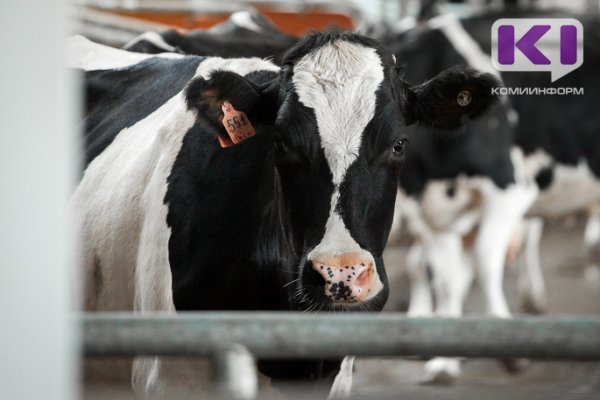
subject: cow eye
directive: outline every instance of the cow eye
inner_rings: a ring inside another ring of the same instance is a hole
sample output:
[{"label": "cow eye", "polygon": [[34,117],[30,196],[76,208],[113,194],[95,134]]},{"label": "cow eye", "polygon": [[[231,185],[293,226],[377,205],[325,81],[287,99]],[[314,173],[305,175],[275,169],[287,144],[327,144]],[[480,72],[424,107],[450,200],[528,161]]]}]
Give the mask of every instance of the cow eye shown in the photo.
[{"label": "cow eye", "polygon": [[408,139],[404,138],[399,140],[394,144],[392,151],[393,150],[394,155],[400,155],[403,153],[405,146],[405,145],[409,143]]}]

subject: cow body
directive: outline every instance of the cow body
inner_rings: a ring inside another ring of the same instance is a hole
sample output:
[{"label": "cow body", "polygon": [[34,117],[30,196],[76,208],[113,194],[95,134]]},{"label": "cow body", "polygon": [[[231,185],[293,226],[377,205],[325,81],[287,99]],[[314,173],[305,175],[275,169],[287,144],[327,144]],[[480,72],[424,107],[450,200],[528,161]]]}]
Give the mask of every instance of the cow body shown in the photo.
[{"label": "cow body", "polygon": [[[74,208],[81,217],[83,253],[86,271],[85,297],[87,310],[120,311],[125,310],[175,312],[176,308],[173,296],[173,276],[170,266],[169,239],[174,228],[179,235],[180,224],[167,225],[168,206],[163,201],[167,196],[167,178],[172,174],[186,133],[196,122],[196,113],[188,108],[182,91],[194,76],[208,76],[212,70],[224,68],[245,74],[258,70],[275,73],[278,69],[270,63],[255,59],[225,61],[220,59],[182,58],[164,60],[148,57],[145,61],[115,70],[96,70],[88,72],[86,77],[88,102],[86,160],[89,165],[74,197]],[[264,278],[249,261],[235,275],[225,268],[204,269],[207,283],[215,287],[197,298],[206,300],[201,304],[185,301],[185,290],[176,291],[183,294],[176,299],[181,309],[277,309],[267,304],[255,305],[266,298],[281,308],[288,304],[276,294],[282,291],[282,284],[272,289],[267,282],[260,286],[260,293],[256,292],[258,284],[251,281]],[[143,394],[170,393],[171,385],[201,384],[208,381],[201,363],[189,361],[168,361],[169,365],[156,358],[137,358],[134,364],[133,383],[137,392]],[[213,250],[233,256],[236,249],[247,252],[248,244],[228,237],[225,241],[199,241],[198,246],[221,243],[222,248]],[[247,208],[231,205],[230,210],[241,212],[263,212],[264,204],[249,203]],[[101,92],[111,89],[107,85],[130,89],[111,99]],[[239,188],[243,194],[254,191],[256,181],[241,180]],[[136,75],[134,71],[138,71],[142,86],[137,88],[124,82]],[[119,102],[108,108],[94,97]],[[250,173],[259,170],[256,165],[235,172]],[[222,222],[215,223],[208,218],[203,220],[218,228],[224,226]],[[115,112],[98,124],[93,117],[103,117]],[[255,232],[245,232],[250,242],[255,236]],[[251,215],[231,216],[243,221]],[[142,98],[154,103],[140,106]],[[165,370],[182,371],[175,376]],[[235,290],[245,283],[248,290]],[[221,186],[224,182],[212,182],[208,184]],[[231,291],[218,290],[223,287],[231,287]],[[201,195],[197,202],[209,199]],[[166,70],[180,73],[167,75]],[[212,270],[219,276],[208,276]],[[135,102],[135,107],[128,106],[128,102]],[[208,207],[208,213],[218,218]],[[205,232],[208,238],[215,233]],[[177,242],[172,246],[179,251]],[[220,307],[214,306],[221,299]]]},{"label": "cow body", "polygon": [[[344,32],[308,36],[287,54],[281,68],[261,59],[229,59],[163,55],[155,57],[108,49],[77,38],[72,43],[70,64],[86,71],[86,170],[73,198],[73,207],[81,228],[87,310],[133,310],[139,312],[201,310],[242,310],[375,311],[383,308],[388,291],[382,255],[391,224],[400,166],[404,157],[404,125],[423,120],[446,126],[457,126],[463,119],[481,114],[493,101],[494,78],[473,71],[449,70],[425,85],[412,87],[397,76],[393,54],[370,39]],[[184,375],[192,386],[198,370],[167,366],[168,362],[158,358],[137,358],[133,367],[133,385],[138,393],[149,396],[165,393],[175,374]],[[259,368],[270,377],[291,379],[328,377],[339,368],[339,360],[261,362]],[[225,103],[242,112],[256,135],[226,149],[218,145],[227,133],[223,124]],[[468,87],[476,100],[467,106],[456,106],[456,92]],[[444,121],[437,121],[432,109],[447,109]],[[335,384],[340,392],[347,392],[347,384]],[[351,372],[351,358],[343,369]]]}]

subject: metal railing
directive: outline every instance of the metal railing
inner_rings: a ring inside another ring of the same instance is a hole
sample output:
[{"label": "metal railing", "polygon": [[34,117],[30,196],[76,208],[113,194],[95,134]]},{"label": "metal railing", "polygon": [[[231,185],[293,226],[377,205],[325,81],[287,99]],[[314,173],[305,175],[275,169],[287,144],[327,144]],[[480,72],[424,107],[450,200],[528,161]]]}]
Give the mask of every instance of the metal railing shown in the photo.
[{"label": "metal railing", "polygon": [[410,318],[398,313],[369,314],[355,313],[319,315],[315,314],[271,313],[206,312],[202,313],[179,313],[175,315],[146,314],[140,315],[125,313],[87,314],[82,317],[85,355],[96,356],[139,355],[209,355],[217,348],[234,344],[244,345],[256,357],[272,358],[342,357],[349,354],[369,356],[444,356],[600,360],[600,318],[587,316],[520,316],[509,319],[497,319],[486,317],[442,318]]},{"label": "metal railing", "polygon": [[249,312],[200,312],[196,313],[161,314],[100,313],[82,315],[83,353],[88,356],[207,356],[213,360],[215,387],[223,398],[255,398],[257,385],[254,357],[270,359],[285,358],[341,358],[347,355],[370,356],[451,356],[475,358],[522,358],[589,361],[600,360],[600,317],[584,316],[519,316],[508,319],[496,319],[488,317],[444,318],[410,318],[398,313],[368,314],[362,313],[320,314]]}]

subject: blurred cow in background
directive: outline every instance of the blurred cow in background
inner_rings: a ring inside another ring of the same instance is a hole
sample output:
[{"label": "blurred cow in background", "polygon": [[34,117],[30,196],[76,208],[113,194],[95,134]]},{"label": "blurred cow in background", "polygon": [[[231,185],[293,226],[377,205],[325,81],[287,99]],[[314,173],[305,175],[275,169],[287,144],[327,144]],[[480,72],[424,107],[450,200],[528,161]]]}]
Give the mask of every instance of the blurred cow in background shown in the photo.
[{"label": "blurred cow in background", "polygon": [[[547,87],[552,86],[585,87],[585,95],[577,98],[560,96],[510,96],[479,119],[469,122],[461,133],[437,139],[431,129],[421,129],[412,141],[401,183],[403,200],[407,196],[414,201],[398,202],[403,217],[407,218],[409,228],[420,240],[410,251],[407,260],[411,286],[410,315],[429,315],[433,308],[431,286],[437,302],[436,313],[459,316],[473,277],[473,262],[486,300],[488,312],[499,317],[510,315],[502,289],[502,278],[506,255],[514,253],[513,243],[523,236],[527,240],[525,264],[519,280],[521,301],[537,312],[545,308],[545,288],[540,268],[538,250],[542,227],[541,219],[537,218],[522,224],[520,219],[527,213],[531,216],[561,215],[586,208],[599,212],[596,203],[600,198],[600,143],[597,130],[600,118],[594,107],[600,103],[600,85],[595,69],[599,64],[598,21],[578,15],[568,15],[564,12],[515,11],[499,13],[488,13],[460,20],[452,15],[437,16],[404,33],[387,37],[386,41],[396,52],[397,57],[407,62],[406,77],[412,80],[434,76],[438,70],[457,64],[468,65],[496,74],[491,65],[491,25],[499,18],[522,17],[575,17],[583,23],[586,30],[583,66],[552,85],[547,74],[510,72],[502,75],[505,86]],[[458,359],[437,358],[426,363],[424,380],[452,380],[461,372]],[[594,213],[586,231],[586,242],[589,248],[597,247],[600,239],[600,217]],[[427,274],[428,266],[432,275],[430,283]]]},{"label": "blurred cow in background", "polygon": [[232,57],[250,57],[271,58],[278,64],[281,60],[282,55],[298,41],[297,37],[285,34],[276,28],[266,17],[255,11],[241,11],[233,14],[225,21],[209,29],[199,29],[185,33],[181,33],[175,30],[168,30],[160,33],[154,32],[147,32],[134,39],[125,45],[123,49],[134,52],[153,54],[168,52],[205,56]]}]

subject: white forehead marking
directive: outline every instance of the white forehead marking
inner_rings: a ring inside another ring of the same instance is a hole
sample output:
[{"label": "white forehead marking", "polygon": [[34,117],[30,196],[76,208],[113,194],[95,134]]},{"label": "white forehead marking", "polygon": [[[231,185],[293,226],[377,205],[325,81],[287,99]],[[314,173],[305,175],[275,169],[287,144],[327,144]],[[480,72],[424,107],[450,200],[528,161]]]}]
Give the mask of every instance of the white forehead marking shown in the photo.
[{"label": "white forehead marking", "polygon": [[335,210],[338,201],[340,196],[339,191],[335,190],[331,200],[329,216],[325,226],[325,232],[323,237],[320,242],[307,256],[308,260],[313,260],[321,258],[325,258],[354,252],[356,253],[365,252],[356,241],[352,238],[345,225],[341,217]]},{"label": "white forehead marking", "polygon": [[341,183],[348,168],[358,156],[363,131],[375,114],[376,92],[384,76],[381,60],[375,49],[342,40],[338,40],[309,53],[300,60],[294,67],[293,83],[301,104],[314,110],[322,146],[327,161],[333,175],[333,182],[336,187]]}]

